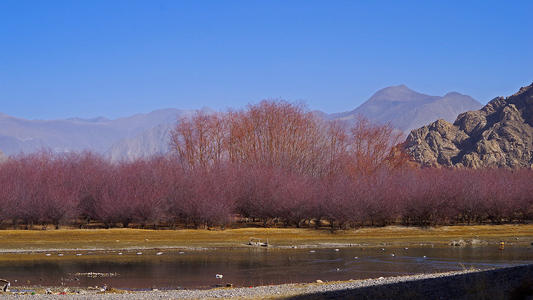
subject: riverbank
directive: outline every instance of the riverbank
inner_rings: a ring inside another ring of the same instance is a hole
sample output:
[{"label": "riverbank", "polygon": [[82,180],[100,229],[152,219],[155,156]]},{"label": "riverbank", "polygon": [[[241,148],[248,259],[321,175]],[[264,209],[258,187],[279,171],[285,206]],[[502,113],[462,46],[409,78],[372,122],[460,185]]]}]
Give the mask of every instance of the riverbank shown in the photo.
[{"label": "riverbank", "polygon": [[[484,271],[468,270],[452,272],[380,278],[335,282],[300,284],[288,284],[242,288],[220,288],[208,290],[177,290],[138,292],[129,292],[116,290],[109,292],[101,292],[97,290],[65,290],[64,295],[52,294],[41,294],[33,295],[28,291],[15,294],[5,292],[2,296],[7,298],[26,299],[32,299],[36,296],[45,299],[156,299],[207,299],[211,298],[240,299],[339,299],[346,298],[369,299],[475,299],[509,299],[513,297],[528,296],[533,296],[533,265],[528,265]],[[54,289],[57,294],[58,288]]]},{"label": "riverbank", "polygon": [[286,228],[249,228],[218,230],[152,230],[130,229],[67,229],[38,231],[28,230],[0,230],[0,260],[11,259],[15,254],[48,251],[100,251],[134,249],[176,249],[199,250],[205,249],[249,247],[248,242],[252,239],[268,242],[269,247],[278,248],[299,248],[366,247],[413,247],[420,246],[443,247],[454,245],[498,245],[502,240],[508,245],[530,245],[533,241],[533,225],[487,225],[465,226],[447,226],[426,228],[393,226],[378,228],[365,228],[332,232],[325,230]]}]

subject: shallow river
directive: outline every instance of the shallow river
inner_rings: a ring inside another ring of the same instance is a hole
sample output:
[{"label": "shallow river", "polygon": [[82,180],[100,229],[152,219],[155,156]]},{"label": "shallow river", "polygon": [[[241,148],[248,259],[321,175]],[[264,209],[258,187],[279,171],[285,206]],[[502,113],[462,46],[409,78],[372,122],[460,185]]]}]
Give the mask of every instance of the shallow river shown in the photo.
[{"label": "shallow river", "polygon": [[[117,251],[104,254],[83,252],[78,256],[74,253],[53,253],[48,256],[44,253],[28,254],[23,260],[0,262],[0,277],[10,280],[13,286],[30,285],[82,287],[109,285],[116,288],[139,289],[209,288],[221,284],[231,283],[235,286],[251,286],[282,283],[324,281],[357,279],[458,270],[471,267],[480,269],[533,263],[533,247],[508,247],[502,251],[494,247],[479,247],[477,248],[381,248],[299,249],[226,249],[203,251],[165,251],[156,255],[157,251],[143,251],[141,255],[134,251],[124,251],[120,256]],[[88,272],[103,273],[108,277],[88,278]],[[223,278],[216,278],[216,274],[222,274]]]}]

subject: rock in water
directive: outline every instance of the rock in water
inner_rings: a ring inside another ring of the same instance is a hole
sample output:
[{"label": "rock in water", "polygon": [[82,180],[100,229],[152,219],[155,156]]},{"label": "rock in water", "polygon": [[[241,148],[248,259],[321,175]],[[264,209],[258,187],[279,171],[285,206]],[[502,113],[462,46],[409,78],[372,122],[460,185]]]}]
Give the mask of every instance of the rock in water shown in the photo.
[{"label": "rock in water", "polygon": [[459,115],[453,125],[443,120],[438,120],[424,127],[411,131],[405,143],[406,152],[417,162],[424,166],[450,166],[476,168],[486,167],[533,168],[533,84],[526,87],[521,88],[519,92],[506,98],[499,97],[492,100],[480,110],[466,112]]}]

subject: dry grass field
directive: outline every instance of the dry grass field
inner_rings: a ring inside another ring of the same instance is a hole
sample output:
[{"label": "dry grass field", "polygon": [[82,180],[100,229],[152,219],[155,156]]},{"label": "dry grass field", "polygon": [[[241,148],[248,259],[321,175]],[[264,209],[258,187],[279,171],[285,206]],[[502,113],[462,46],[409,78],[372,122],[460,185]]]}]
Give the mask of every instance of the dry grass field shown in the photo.
[{"label": "dry grass field", "polygon": [[89,250],[148,249],[161,248],[187,248],[250,247],[246,245],[251,238],[256,238],[268,242],[271,247],[331,247],[354,246],[368,247],[385,246],[395,247],[428,245],[439,246],[447,246],[452,240],[479,240],[488,245],[497,244],[501,241],[505,241],[507,245],[529,245],[533,240],[533,225],[479,225],[477,226],[447,226],[426,228],[393,226],[377,228],[364,228],[356,230],[338,231],[334,233],[324,230],[287,228],[249,228],[218,230],[152,230],[130,229],[92,229],[88,230],[78,229],[43,230],[0,230],[0,252],[8,253],[42,251]]}]

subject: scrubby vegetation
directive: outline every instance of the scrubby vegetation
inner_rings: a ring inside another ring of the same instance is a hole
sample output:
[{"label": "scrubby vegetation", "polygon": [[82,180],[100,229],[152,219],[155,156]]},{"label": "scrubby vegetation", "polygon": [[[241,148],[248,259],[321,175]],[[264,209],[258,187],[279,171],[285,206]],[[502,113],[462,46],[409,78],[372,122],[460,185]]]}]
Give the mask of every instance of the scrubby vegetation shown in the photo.
[{"label": "scrubby vegetation", "polygon": [[199,228],[251,223],[266,226],[320,227],[341,228],[398,224],[423,226],[443,224],[469,224],[527,222],[533,218],[533,171],[500,169],[421,169],[412,165],[396,146],[400,139],[391,127],[371,124],[362,118],[347,130],[340,124],[321,121],[302,107],[283,102],[265,102],[240,111],[208,115],[200,113],[190,118],[181,120],[171,134],[171,155],[114,164],[93,153],[61,154],[41,153],[15,156],[0,165],[0,219],[4,227],[24,227],[41,224],[116,227],[192,227]]}]

